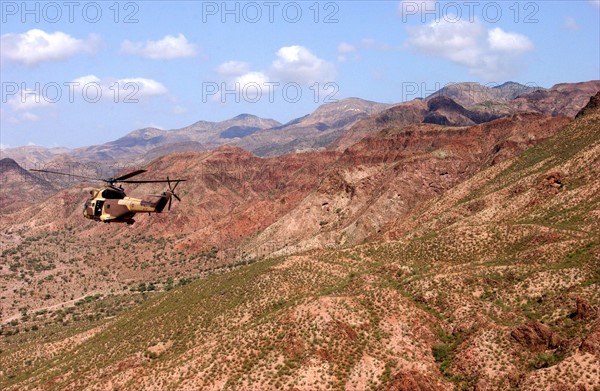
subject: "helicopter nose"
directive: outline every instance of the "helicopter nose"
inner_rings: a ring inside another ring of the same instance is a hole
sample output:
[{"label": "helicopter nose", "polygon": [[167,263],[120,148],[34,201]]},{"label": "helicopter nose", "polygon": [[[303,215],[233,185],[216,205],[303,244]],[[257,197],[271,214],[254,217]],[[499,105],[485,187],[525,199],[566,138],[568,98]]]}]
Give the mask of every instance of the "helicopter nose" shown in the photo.
[{"label": "helicopter nose", "polygon": [[89,200],[86,200],[84,204],[83,205],[83,210],[82,210],[84,217],[88,217],[88,212]]}]

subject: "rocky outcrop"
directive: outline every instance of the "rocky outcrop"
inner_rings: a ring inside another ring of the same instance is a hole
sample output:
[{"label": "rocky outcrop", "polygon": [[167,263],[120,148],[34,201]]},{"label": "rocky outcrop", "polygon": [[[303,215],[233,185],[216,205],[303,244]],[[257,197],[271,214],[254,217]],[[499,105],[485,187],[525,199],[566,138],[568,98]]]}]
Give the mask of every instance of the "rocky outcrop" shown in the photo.
[{"label": "rocky outcrop", "polygon": [[574,315],[574,320],[591,320],[595,318],[597,314],[597,309],[590,305],[588,301],[582,298],[578,297],[576,299],[576,311]]},{"label": "rocky outcrop", "polygon": [[511,338],[524,347],[531,351],[537,352],[546,350],[547,349],[555,349],[559,347],[563,339],[556,333],[551,330],[549,326],[543,324],[537,321],[531,321],[532,322],[519,326],[511,332]]},{"label": "rocky outcrop", "polygon": [[552,172],[545,175],[538,185],[538,190],[544,190],[548,191],[552,193],[558,193],[559,190],[563,188],[564,176],[561,172]]},{"label": "rocky outcrop", "polygon": [[600,110],[600,90],[597,94],[591,97],[587,105],[577,113],[576,118],[579,118],[589,114],[596,111]]},{"label": "rocky outcrop", "polygon": [[581,109],[588,103],[589,97],[597,94],[600,89],[600,79],[588,82],[564,84],[558,84],[547,90],[538,90],[523,94],[508,103],[513,111],[531,111],[553,116],[567,116],[572,118],[576,116]]},{"label": "rocky outcrop", "polygon": [[429,123],[450,126],[469,126],[486,122],[499,118],[499,116],[485,111],[478,112],[469,110],[447,97],[443,96],[439,96],[432,99],[427,102],[428,108],[428,113],[423,120],[424,123]]},{"label": "rocky outcrop", "polygon": [[580,384],[573,386],[563,383],[558,383],[556,384],[551,386],[550,391],[588,391],[588,387],[587,389],[583,384]]},{"label": "rocky outcrop", "polygon": [[382,388],[382,390],[389,391],[441,391],[444,389],[436,385],[436,384],[432,379],[418,371],[412,370],[407,370],[405,371],[401,371],[396,374],[390,383]]},{"label": "rocky outcrop", "polygon": [[0,160],[0,214],[7,213],[43,200],[53,194],[56,190],[52,184],[38,175],[35,175],[29,171],[24,169],[14,160],[10,158],[5,158]]},{"label": "rocky outcrop", "polygon": [[584,353],[588,353],[596,355],[600,354],[600,326],[597,326],[593,332],[585,338],[584,338],[579,347],[579,351]]}]

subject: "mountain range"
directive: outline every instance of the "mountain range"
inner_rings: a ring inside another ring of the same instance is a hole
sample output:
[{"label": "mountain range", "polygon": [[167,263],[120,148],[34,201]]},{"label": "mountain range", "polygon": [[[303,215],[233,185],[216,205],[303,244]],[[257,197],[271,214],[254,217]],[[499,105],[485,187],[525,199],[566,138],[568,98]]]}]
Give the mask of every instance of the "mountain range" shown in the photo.
[{"label": "mountain range", "polygon": [[[81,207],[91,183],[56,182],[54,176],[35,176],[18,166],[18,156],[1,160],[3,184],[0,194],[1,275],[0,386],[4,389],[215,389],[308,390],[323,389],[446,390],[593,390],[600,387],[600,241],[600,81],[513,92],[519,86],[509,83],[495,89],[464,83],[453,86],[478,90],[471,98],[457,97],[450,87],[427,98],[390,106],[352,98],[321,107],[310,115],[283,125],[244,114],[224,123],[198,123],[178,131],[139,130],[111,143],[54,156],[52,165],[77,156],[109,161],[121,153],[139,154],[145,177],[187,177],[177,190],[182,199],[169,213],[137,217],[134,226],[97,224],[81,218]],[[159,191],[158,184],[129,184],[127,193],[139,197]]]},{"label": "mountain range", "polygon": [[231,119],[219,122],[199,121],[182,129],[165,130],[150,128],[139,129],[111,142],[66,151],[60,148],[26,147],[2,149],[2,157],[9,157],[23,165],[38,166],[51,163],[62,164],[73,162],[117,163],[132,165],[144,164],[166,154],[177,152],[195,152],[212,150],[221,145],[230,145],[242,148],[259,156],[274,156],[310,150],[336,149],[343,150],[366,135],[381,130],[391,118],[397,127],[402,116],[405,124],[419,122],[458,126],[472,125],[519,112],[536,112],[548,115],[573,117],[577,112],[600,87],[600,80],[580,83],[559,84],[549,89],[525,86],[511,81],[491,88],[477,83],[458,83],[446,86],[426,98],[394,105],[372,102],[357,98],[349,98],[320,106],[315,112],[284,124],[271,119],[265,119],[249,114],[241,114]]}]

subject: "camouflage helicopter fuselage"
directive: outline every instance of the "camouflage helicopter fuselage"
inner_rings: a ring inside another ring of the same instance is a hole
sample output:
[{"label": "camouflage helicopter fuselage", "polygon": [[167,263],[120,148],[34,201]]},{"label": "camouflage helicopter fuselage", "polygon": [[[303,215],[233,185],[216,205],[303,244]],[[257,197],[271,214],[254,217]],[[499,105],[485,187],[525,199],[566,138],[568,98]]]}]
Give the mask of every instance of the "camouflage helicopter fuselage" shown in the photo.
[{"label": "camouflage helicopter fuselage", "polygon": [[[130,178],[146,172],[144,169],[136,170],[117,177],[104,179],[51,170],[47,170],[31,169],[31,171],[59,175],[67,176],[89,180],[100,181],[107,183],[106,187],[89,191],[91,196],[87,199],[83,206],[83,216],[89,219],[108,223],[113,222],[118,222],[132,224],[136,221],[132,219],[136,213],[161,213],[167,204],[170,211],[172,198],[181,201],[180,197],[174,192],[179,183],[187,180],[179,179],[170,180],[168,176],[165,180],[130,180]],[[152,195],[153,199],[149,200],[139,199],[125,196],[125,192],[121,186],[116,188],[115,183],[168,183],[168,189],[159,195]]]},{"label": "camouflage helicopter fuselage", "polygon": [[109,187],[102,189],[98,189],[90,191],[91,197],[84,203],[83,214],[86,218],[107,223],[114,222],[120,222],[130,224],[134,223],[133,217],[137,213],[161,213],[173,194],[169,191],[165,192],[155,200],[144,200],[125,196],[124,192],[121,188],[113,187]]}]

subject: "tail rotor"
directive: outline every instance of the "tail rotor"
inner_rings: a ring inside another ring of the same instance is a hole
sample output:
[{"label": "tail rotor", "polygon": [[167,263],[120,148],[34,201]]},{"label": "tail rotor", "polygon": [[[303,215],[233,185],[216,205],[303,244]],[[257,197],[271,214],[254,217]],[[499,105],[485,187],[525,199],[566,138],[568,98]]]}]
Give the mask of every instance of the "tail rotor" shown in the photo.
[{"label": "tail rotor", "polygon": [[[186,180],[182,179],[171,180],[168,176],[166,180],[156,181],[157,182],[162,182],[168,184],[168,189],[161,194],[150,194],[150,196],[158,197],[162,198],[158,205],[156,210],[159,214],[163,210],[166,205],[168,210],[170,211],[172,203],[172,198],[174,198],[181,202],[181,198],[174,192],[180,181],[181,182]],[[168,199],[168,204],[166,203]]]},{"label": "tail rotor", "polygon": [[177,187],[181,180],[172,181],[175,182],[174,186],[171,186],[171,181],[167,175],[167,181],[169,189],[166,193],[166,194],[170,195],[169,198],[168,209],[170,212],[172,199],[170,196],[175,197],[173,198],[177,199],[180,203],[181,201],[180,197],[175,193],[176,186]]}]

